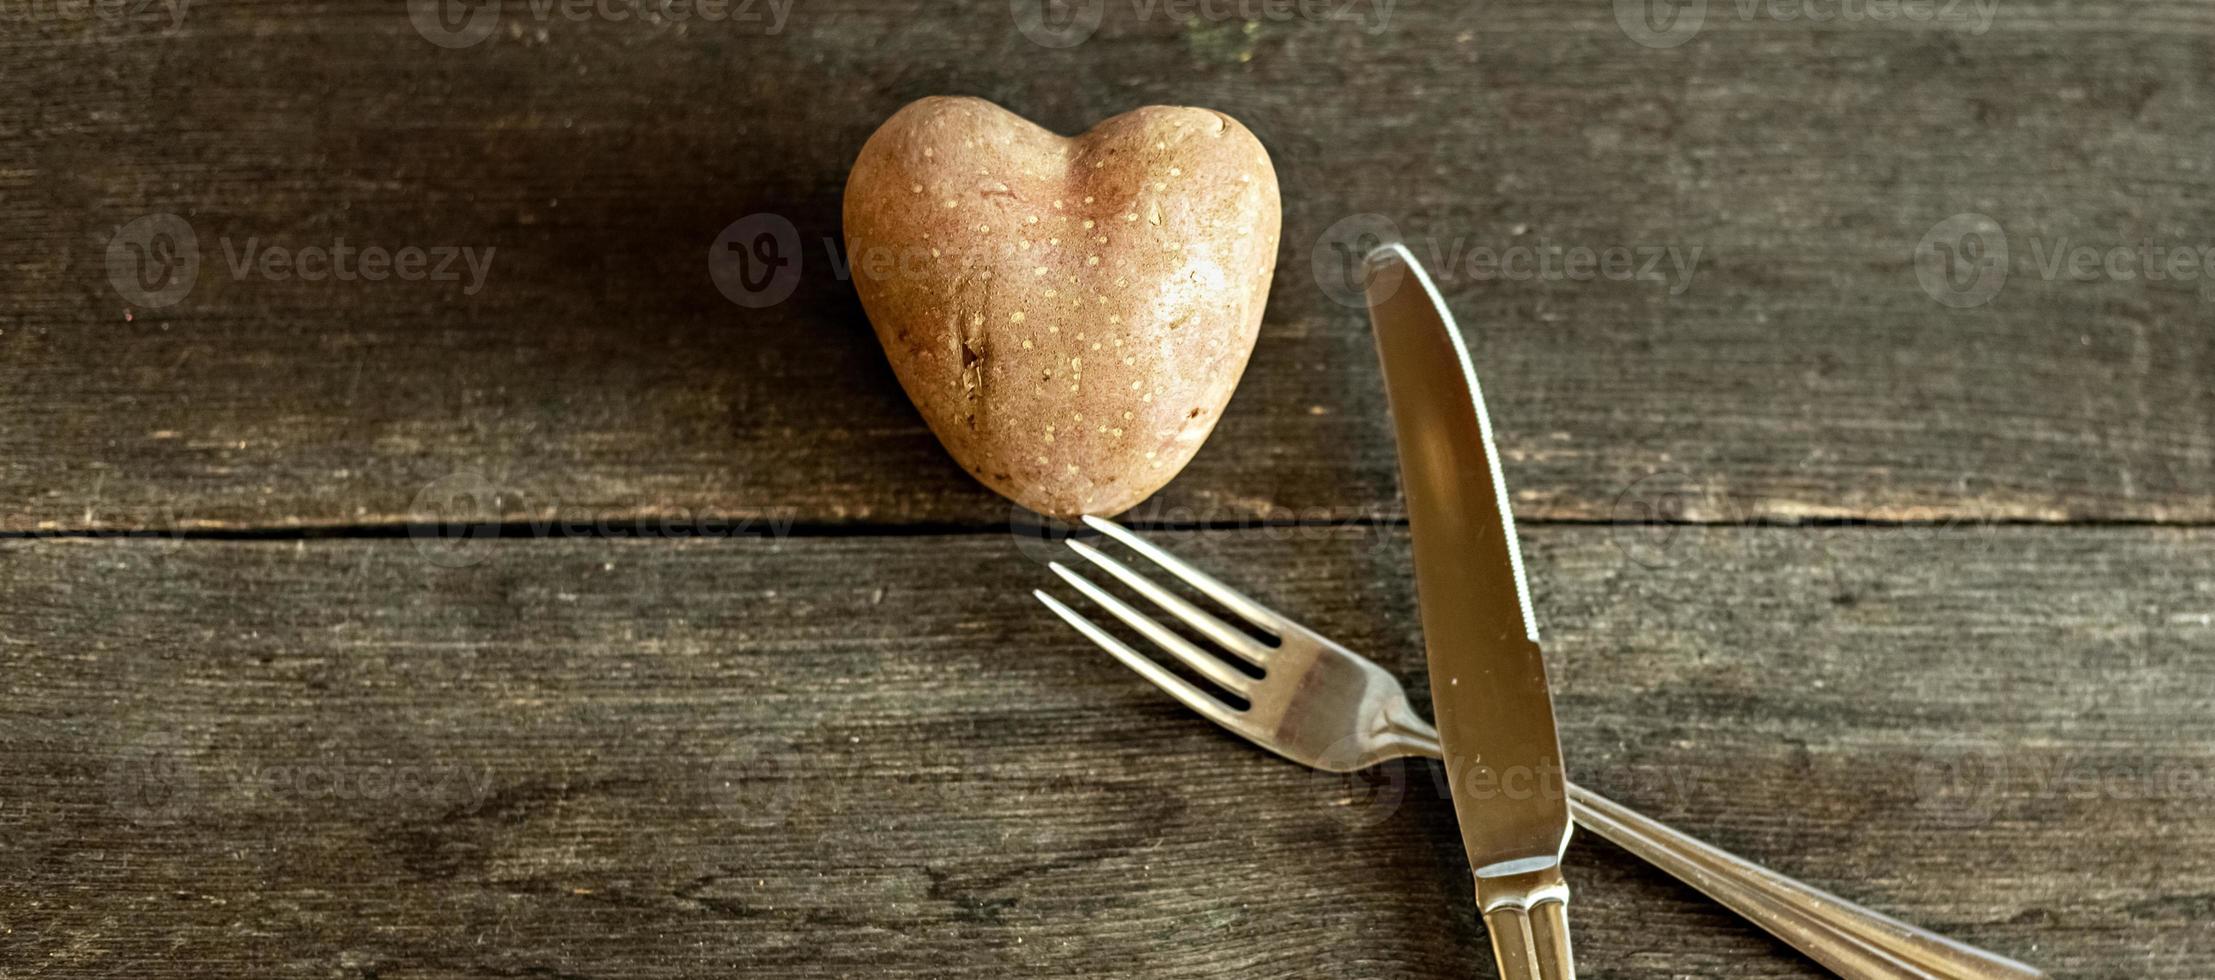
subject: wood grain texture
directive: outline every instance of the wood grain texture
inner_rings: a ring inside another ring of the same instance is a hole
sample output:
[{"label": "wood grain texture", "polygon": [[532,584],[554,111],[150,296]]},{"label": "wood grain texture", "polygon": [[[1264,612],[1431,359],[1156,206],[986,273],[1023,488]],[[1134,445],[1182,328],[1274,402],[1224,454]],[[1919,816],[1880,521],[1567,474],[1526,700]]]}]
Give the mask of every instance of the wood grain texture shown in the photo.
[{"label": "wood grain texture", "polygon": [[[443,552],[406,539],[303,541],[0,540],[0,879],[0,976],[778,977],[1489,977],[1451,815],[1424,764],[1353,782],[1294,768],[1204,724],[1060,627],[1025,592],[1050,580],[1036,545],[987,534],[896,538],[473,541]],[[1580,781],[1721,845],[1913,921],[2040,963],[2060,978],[2199,978],[2215,953],[2205,922],[2215,886],[2215,751],[2205,728],[2215,701],[2215,535],[2182,529],[1677,529],[1672,537],[1626,540],[1613,529],[1550,527],[1525,534],[1572,768]],[[1159,534],[1156,539],[1387,665],[1426,703],[1401,531],[1355,528]],[[1571,851],[1581,962],[1588,977],[1815,977],[1814,968],[1605,844],[1583,836]]]},{"label": "wood grain texture", "polygon": [[[396,3],[230,3],[194,2],[173,34],[157,7],[130,25],[34,16],[10,34],[0,128],[0,529],[346,526],[424,518],[423,490],[458,475],[494,486],[511,512],[619,519],[698,514],[880,523],[999,524],[1010,510],[948,461],[900,393],[824,243],[838,239],[839,187],[864,137],[898,106],[928,93],[980,94],[1065,133],[1141,103],[1184,102],[1230,111],[1262,137],[1282,174],[1287,209],[1277,285],[1247,381],[1197,462],[1141,513],[1162,520],[1396,516],[1391,451],[1363,313],[1334,303],[1313,272],[1341,218],[1385,214],[1434,266],[1477,351],[1528,518],[1602,519],[1653,510],[1646,479],[1683,485],[1660,502],[1693,521],[1804,518],[2215,521],[2215,345],[2208,280],[2046,279],[2037,256],[2074,244],[2206,247],[2215,220],[2208,4],[2001,3],[1987,25],[1781,18],[1718,0],[1700,34],[1674,49],[1632,43],[1609,3],[1391,4],[1381,23],[1225,19],[1112,0],[1089,42],[1058,50],[1026,41],[1005,3],[798,0],[774,34],[769,23],[580,22],[509,3],[491,40],[458,50],[430,45]],[[305,282],[231,271],[247,248],[348,245],[496,248],[484,282]],[[1985,305],[1953,310],[1924,295],[1911,258],[1928,230],[1963,211],[1991,215],[2009,236],[2013,276]],[[719,229],[756,212],[788,219],[803,249],[796,293],[762,311],[725,301],[705,267]],[[107,248],[121,226],[163,212],[193,227],[202,259],[193,292],[166,308],[135,306],[110,283]],[[1480,278],[1475,248],[1700,250],[1690,274],[1651,281]]]}]

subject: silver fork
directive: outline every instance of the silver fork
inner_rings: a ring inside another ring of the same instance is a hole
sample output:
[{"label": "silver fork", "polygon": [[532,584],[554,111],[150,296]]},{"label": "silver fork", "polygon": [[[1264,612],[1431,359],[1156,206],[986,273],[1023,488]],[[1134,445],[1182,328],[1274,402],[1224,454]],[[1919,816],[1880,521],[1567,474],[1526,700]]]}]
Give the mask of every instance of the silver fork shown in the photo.
[{"label": "silver fork", "polygon": [[[1065,542],[1073,551],[1211,641],[1261,670],[1258,678],[1233,666],[1057,561],[1050,568],[1071,586],[1201,677],[1250,703],[1243,711],[1159,665],[1043,590],[1032,592],[1038,600],[1108,653],[1202,716],[1293,762],[1331,772],[1349,772],[1400,757],[1441,757],[1436,730],[1415,712],[1397,678],[1370,661],[1257,602],[1113,522],[1086,516],[1085,522],[1188,584],[1278,642],[1264,644],[1110,556],[1074,537]],[[1696,840],[1572,783],[1567,789],[1576,822],[1714,899],[1843,977],[2026,980],[2045,976],[2033,968],[1889,917]]]}]

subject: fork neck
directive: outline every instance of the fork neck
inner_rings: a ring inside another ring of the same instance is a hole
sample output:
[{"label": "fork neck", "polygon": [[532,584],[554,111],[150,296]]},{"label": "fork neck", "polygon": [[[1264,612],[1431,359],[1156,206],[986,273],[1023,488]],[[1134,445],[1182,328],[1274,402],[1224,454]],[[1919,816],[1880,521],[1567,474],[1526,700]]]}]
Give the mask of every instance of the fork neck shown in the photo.
[{"label": "fork neck", "polygon": [[1374,748],[1376,755],[1375,761],[1414,756],[1436,759],[1442,758],[1442,748],[1436,728],[1416,714],[1411,704],[1404,698],[1396,698],[1386,706]]}]

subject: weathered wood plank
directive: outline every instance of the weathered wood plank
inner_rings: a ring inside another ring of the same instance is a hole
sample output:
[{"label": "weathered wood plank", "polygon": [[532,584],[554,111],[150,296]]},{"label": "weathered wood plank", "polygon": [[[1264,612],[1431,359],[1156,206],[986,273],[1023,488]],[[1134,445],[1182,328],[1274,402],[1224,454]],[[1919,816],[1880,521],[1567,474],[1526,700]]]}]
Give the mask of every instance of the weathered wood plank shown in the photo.
[{"label": "weathered wood plank", "polygon": [[[1055,624],[1024,592],[1050,579],[1025,543],[995,534],[889,538],[481,541],[427,554],[408,539],[291,542],[0,540],[0,879],[0,974],[44,977],[357,975],[923,977],[1458,977],[1491,975],[1450,813],[1421,765],[1357,784],[1304,772],[1218,733]],[[1705,837],[1874,906],[2048,966],[2058,978],[2201,978],[2215,950],[2204,922],[2215,883],[2215,751],[2206,724],[2215,702],[2215,534],[2167,529],[1679,529],[1671,539],[1627,541],[1608,528],[1546,527],[1526,534],[1572,765],[1580,780]],[[1163,542],[1389,665],[1425,698],[1401,532],[1357,527],[1158,535]],[[1811,977],[1813,968],[1606,845],[1586,839],[1572,853],[1586,976]]]},{"label": "weathered wood plank", "polygon": [[[1095,38],[1065,51],[1026,42],[1004,4],[807,0],[784,23],[543,22],[511,3],[493,40],[456,51],[428,44],[394,4],[192,3],[179,32],[39,17],[11,36],[0,126],[0,529],[329,525],[422,518],[422,489],[456,474],[482,475],[516,510],[586,517],[714,513],[822,521],[999,523],[1009,510],[948,463],[897,389],[827,253],[847,162],[879,119],[921,94],[979,93],[1065,131],[1148,101],[1204,103],[1238,114],[1276,155],[1288,205],[1279,282],[1248,379],[1208,449],[1146,513],[1213,520],[1397,514],[1390,444],[1363,315],[1334,303],[1311,270],[1341,218],[1387,214],[1437,268],[1474,341],[1529,516],[1586,519],[1647,512],[1650,476],[1691,487],[1664,500],[1694,519],[1807,517],[2215,520],[2215,345],[2208,280],[2048,280],[2039,259],[2067,245],[2202,247],[2215,220],[2207,6],[2005,4],[1988,27],[1845,19],[1818,26],[1716,3],[1701,34],[1675,49],[1633,44],[1606,3],[1392,5],[1382,28],[1301,21],[1221,22],[1113,1]],[[332,246],[496,248],[483,282],[282,282],[231,270],[249,248]],[[1911,258],[1935,223],[1963,211],[1997,218],[2011,245],[2013,278],[1985,305],[1953,310],[1923,292]],[[721,228],[761,211],[788,219],[804,249],[796,293],[763,311],[732,305],[711,284],[704,257]],[[111,283],[107,250],[119,227],[157,212],[183,216],[200,246],[196,287],[171,307],[136,305]],[[1700,252],[1689,275],[1666,282],[1486,277],[1474,250],[1552,247]]]}]

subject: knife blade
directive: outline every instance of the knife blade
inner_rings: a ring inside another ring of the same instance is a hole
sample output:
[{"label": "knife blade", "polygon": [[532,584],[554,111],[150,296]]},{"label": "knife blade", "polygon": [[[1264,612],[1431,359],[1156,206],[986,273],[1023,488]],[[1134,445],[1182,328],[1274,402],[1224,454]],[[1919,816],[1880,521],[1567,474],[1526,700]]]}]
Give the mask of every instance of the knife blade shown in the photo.
[{"label": "knife blade", "polygon": [[1467,347],[1426,272],[1405,247],[1394,243],[1370,253],[1368,300],[1397,439],[1413,547],[1417,593],[1428,656],[1433,705],[1453,801],[1484,912],[1505,976],[1571,976],[1564,909],[1568,892],[1559,868],[1572,829],[1560,749],[1544,663],[1491,424]]}]

